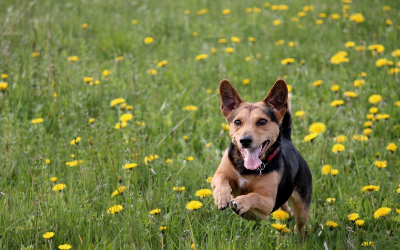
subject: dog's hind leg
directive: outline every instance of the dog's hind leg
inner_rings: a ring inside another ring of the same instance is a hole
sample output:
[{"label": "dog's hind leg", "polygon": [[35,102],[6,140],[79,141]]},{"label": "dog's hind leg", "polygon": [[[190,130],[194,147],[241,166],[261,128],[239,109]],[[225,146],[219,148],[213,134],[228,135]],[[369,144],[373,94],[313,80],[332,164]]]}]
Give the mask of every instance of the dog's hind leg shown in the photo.
[{"label": "dog's hind leg", "polygon": [[288,202],[285,202],[280,208],[284,211],[288,213],[290,216],[291,217],[293,217],[294,216],[293,211],[292,213],[290,206],[289,208]]},{"label": "dog's hind leg", "polygon": [[293,210],[294,212],[295,219],[296,225],[295,229],[300,232],[301,240],[304,241],[305,237],[305,232],[306,228],[305,226],[309,219],[310,204],[307,202],[305,202],[297,191],[293,191],[292,195],[289,200],[289,204]]}]

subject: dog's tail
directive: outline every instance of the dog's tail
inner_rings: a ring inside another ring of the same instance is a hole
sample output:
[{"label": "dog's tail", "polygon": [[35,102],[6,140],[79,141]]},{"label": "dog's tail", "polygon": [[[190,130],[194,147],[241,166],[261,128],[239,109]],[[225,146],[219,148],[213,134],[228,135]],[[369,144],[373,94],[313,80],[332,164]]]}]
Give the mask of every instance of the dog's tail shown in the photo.
[{"label": "dog's tail", "polygon": [[289,93],[288,98],[288,109],[285,114],[280,127],[280,132],[284,138],[291,141],[292,122],[291,104],[291,100],[292,96],[291,93]]}]

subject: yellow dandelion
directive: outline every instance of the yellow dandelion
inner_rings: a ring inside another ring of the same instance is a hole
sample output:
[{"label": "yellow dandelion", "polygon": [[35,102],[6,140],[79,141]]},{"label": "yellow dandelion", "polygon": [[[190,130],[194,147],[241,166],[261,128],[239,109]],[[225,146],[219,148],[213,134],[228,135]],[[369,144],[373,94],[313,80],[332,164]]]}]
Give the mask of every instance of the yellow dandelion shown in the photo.
[{"label": "yellow dandelion", "polygon": [[315,81],[313,84],[313,86],[318,87],[323,83],[323,80],[317,80],[319,81]]},{"label": "yellow dandelion", "polygon": [[52,190],[55,191],[60,191],[67,187],[65,184],[58,184],[54,186]]},{"label": "yellow dandelion", "polygon": [[191,156],[190,156],[185,159],[188,161],[193,161],[195,159]]},{"label": "yellow dandelion", "polygon": [[362,187],[361,191],[365,192],[378,191],[379,191],[379,186],[372,185],[369,185]]},{"label": "yellow dandelion", "polygon": [[43,236],[43,238],[47,239],[51,239],[55,234],[54,232],[46,232]]},{"label": "yellow dandelion", "polygon": [[250,80],[249,79],[245,79],[241,82],[246,85],[250,83]]},{"label": "yellow dandelion", "polygon": [[341,144],[337,143],[338,144],[333,145],[332,150],[333,153],[337,153],[342,151],[345,150],[345,146]]},{"label": "yellow dandelion", "polygon": [[342,100],[335,100],[333,101],[332,101],[330,105],[333,107],[335,106],[339,106],[344,104],[344,101]]},{"label": "yellow dandelion", "polygon": [[338,223],[332,221],[328,221],[326,224],[326,226],[331,227],[329,228],[334,228],[338,226]]},{"label": "yellow dandelion", "polygon": [[337,169],[332,169],[330,173],[332,176],[336,176],[339,172],[339,170]]},{"label": "yellow dandelion", "polygon": [[124,114],[120,117],[120,121],[125,122],[126,122],[133,119],[133,115],[128,113],[129,114]]},{"label": "yellow dandelion", "polygon": [[235,43],[239,43],[241,41],[240,38],[233,36],[232,38],[231,36],[231,41]]},{"label": "yellow dandelion", "polygon": [[173,162],[173,160],[171,159],[167,159],[166,158],[165,163],[172,164]]},{"label": "yellow dandelion", "polygon": [[391,209],[391,208],[386,207],[382,207],[378,209],[377,209],[374,214],[374,217],[377,219],[386,215],[389,213],[390,213]]},{"label": "yellow dandelion", "polygon": [[332,169],[333,168],[329,165],[324,165],[321,170],[321,173],[324,175],[326,175],[330,173]]},{"label": "yellow dandelion", "polygon": [[229,47],[224,50],[228,53],[233,53],[234,51],[235,50],[231,47]]},{"label": "yellow dandelion", "polygon": [[152,37],[148,37],[144,38],[144,43],[146,44],[150,44],[154,42],[154,38]]},{"label": "yellow dandelion", "polygon": [[319,134],[323,133],[326,129],[326,125],[320,122],[316,122],[318,123],[314,123],[310,125],[309,130],[310,133],[317,133]]},{"label": "yellow dandelion", "polygon": [[340,88],[339,85],[335,84],[336,85],[332,85],[331,88],[332,91],[337,92],[339,89]]},{"label": "yellow dandelion", "polygon": [[300,117],[304,116],[305,112],[306,111],[297,111],[296,113],[295,111],[295,116]]},{"label": "yellow dandelion", "polygon": [[200,209],[198,208],[202,207],[202,203],[198,201],[190,201],[190,202],[186,204],[186,209],[193,210]]},{"label": "yellow dandelion", "polygon": [[387,147],[385,148],[388,150],[392,152],[396,151],[397,150],[397,146],[393,143],[389,143]]},{"label": "yellow dandelion", "polygon": [[281,60],[281,62],[282,65],[287,65],[295,62],[295,59],[291,58],[288,58]]},{"label": "yellow dandelion", "polygon": [[327,203],[332,204],[337,200],[334,198],[327,198],[326,201]]},{"label": "yellow dandelion", "polygon": [[112,107],[119,104],[124,103],[126,102],[124,98],[117,98],[119,99],[115,99],[111,101],[110,106]]},{"label": "yellow dandelion", "polygon": [[387,161],[386,160],[384,161],[375,161],[374,164],[377,168],[386,168],[387,166]]},{"label": "yellow dandelion", "polygon": [[203,60],[209,57],[208,56],[207,54],[202,54],[197,56],[196,55],[196,60],[199,61]]},{"label": "yellow dandelion", "polygon": [[359,214],[357,213],[352,213],[348,215],[348,219],[351,221],[354,221],[359,218]]},{"label": "yellow dandelion", "polygon": [[305,136],[303,140],[303,142],[309,142],[316,138],[319,134],[320,133],[310,133],[310,134]]},{"label": "yellow dandelion", "polygon": [[358,96],[358,94],[354,92],[350,91],[347,91],[343,93],[343,96],[348,97],[352,97],[353,98]]},{"label": "yellow dandelion", "polygon": [[77,56],[69,56],[68,59],[68,61],[75,62],[79,60],[79,57]]},{"label": "yellow dandelion", "polygon": [[62,244],[64,245],[59,245],[58,248],[62,250],[67,250],[72,248],[72,246],[68,244]]},{"label": "yellow dandelion", "polygon": [[34,57],[34,58],[39,56],[40,54],[40,52],[34,52],[30,55],[33,57]]},{"label": "yellow dandelion", "polygon": [[286,220],[291,216],[288,213],[282,210],[277,210],[272,213],[271,212],[272,218],[273,219],[274,219],[278,221],[282,220]]},{"label": "yellow dandelion", "polygon": [[379,103],[382,99],[383,98],[379,95],[375,94],[376,95],[371,95],[368,100],[370,103],[375,104]]},{"label": "yellow dandelion", "polygon": [[287,228],[286,224],[276,223],[272,223],[271,226],[277,230],[280,231],[285,230],[285,228]]},{"label": "yellow dandelion", "polygon": [[364,220],[356,220],[355,223],[357,226],[362,227],[364,224]]},{"label": "yellow dandelion", "polygon": [[190,111],[197,111],[198,109],[198,107],[193,105],[187,105],[189,106],[185,106],[183,109],[183,110]]},{"label": "yellow dandelion", "polygon": [[111,207],[107,210],[107,214],[114,214],[119,212],[123,210],[123,206],[121,205],[116,205]]},{"label": "yellow dandelion", "polygon": [[161,209],[157,208],[158,209],[154,209],[149,212],[150,215],[157,214],[159,214],[161,211]]},{"label": "yellow dandelion", "polygon": [[55,182],[58,180],[58,177],[53,177],[49,179],[50,181]]},{"label": "yellow dandelion", "polygon": [[35,118],[37,119],[33,119],[31,122],[34,124],[42,123],[44,120],[41,118]]},{"label": "yellow dandelion", "polygon": [[224,131],[229,131],[230,129],[230,128],[229,124],[222,123],[221,125]]},{"label": "yellow dandelion", "polygon": [[198,196],[203,198],[205,197],[213,194],[212,190],[208,189],[202,189],[197,191],[196,190],[195,196]]},{"label": "yellow dandelion", "polygon": [[211,183],[213,177],[211,176],[212,177],[208,177],[206,180],[207,183]]},{"label": "yellow dandelion", "polygon": [[111,195],[111,196],[115,196],[120,194],[126,190],[126,186],[121,185],[123,186],[118,187],[117,190],[114,191]]},{"label": "yellow dandelion", "polygon": [[353,135],[353,140],[362,141],[367,141],[368,139],[368,137],[364,135]]},{"label": "yellow dandelion", "polygon": [[222,12],[223,15],[227,15],[231,13],[231,10],[229,9],[224,9]]},{"label": "yellow dandelion", "polygon": [[338,143],[347,141],[347,137],[344,135],[339,135],[333,138],[335,142],[337,142]]}]

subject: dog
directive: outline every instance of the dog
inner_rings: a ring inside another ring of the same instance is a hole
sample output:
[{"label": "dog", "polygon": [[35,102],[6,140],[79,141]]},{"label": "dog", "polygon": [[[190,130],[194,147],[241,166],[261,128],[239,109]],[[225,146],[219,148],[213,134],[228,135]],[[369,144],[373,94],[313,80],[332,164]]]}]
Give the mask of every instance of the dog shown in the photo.
[{"label": "dog", "polygon": [[[228,80],[223,80],[220,84],[221,111],[230,126],[229,132],[231,139],[231,143],[224,153],[220,164],[211,182],[215,204],[220,210],[224,210],[229,206],[235,213],[248,220],[255,220],[268,219],[272,212],[280,208],[295,217],[296,228],[300,233],[302,240],[305,236],[305,225],[308,221],[312,194],[312,175],[306,162],[291,141],[292,119],[290,107],[290,99],[286,82],[282,79],[278,79],[262,101],[255,103],[243,102],[238,93]],[[287,205],[287,200],[291,208]]]}]

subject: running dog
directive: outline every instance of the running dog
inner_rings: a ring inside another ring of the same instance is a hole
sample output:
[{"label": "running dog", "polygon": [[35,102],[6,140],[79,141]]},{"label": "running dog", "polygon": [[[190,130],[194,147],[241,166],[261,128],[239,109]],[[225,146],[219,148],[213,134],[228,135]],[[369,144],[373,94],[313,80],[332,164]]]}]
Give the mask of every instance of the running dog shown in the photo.
[{"label": "running dog", "polygon": [[[248,220],[268,219],[272,212],[280,208],[295,217],[296,227],[303,240],[305,236],[305,224],[308,222],[312,192],[312,178],[310,170],[306,162],[291,141],[292,119],[290,107],[290,99],[286,83],[283,79],[278,79],[262,101],[255,103],[243,102],[238,93],[228,80],[223,80],[220,85],[221,111],[230,126],[229,132],[231,139],[231,143],[225,151],[221,162],[212,180],[211,184],[215,203],[219,209],[224,210],[229,206],[235,213]],[[288,207],[287,200],[291,208]]]}]

